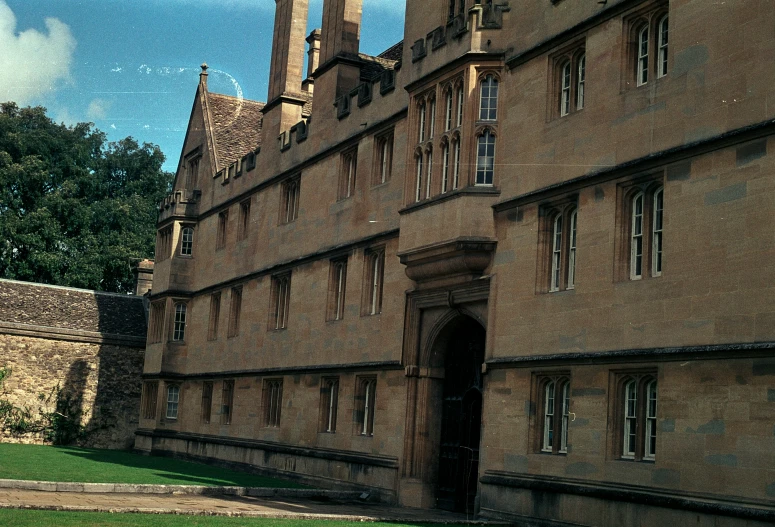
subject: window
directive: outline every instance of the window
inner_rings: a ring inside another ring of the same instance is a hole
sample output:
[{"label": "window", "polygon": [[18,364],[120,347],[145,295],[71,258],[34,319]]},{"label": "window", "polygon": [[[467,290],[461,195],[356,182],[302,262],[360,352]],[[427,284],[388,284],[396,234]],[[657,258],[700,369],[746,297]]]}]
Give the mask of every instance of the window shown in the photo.
[{"label": "window", "polygon": [[433,165],[433,153],[432,149],[428,149],[426,153],[426,169],[425,192],[425,199],[430,198],[431,194],[432,175]]},{"label": "window", "polygon": [[154,302],[151,305],[149,327],[149,343],[153,344],[162,342],[164,338],[165,310],[166,304],[164,300],[160,301]]},{"label": "window", "polygon": [[660,78],[667,75],[668,67],[668,16],[666,15],[661,18],[658,24],[658,54],[657,77]]},{"label": "window", "polygon": [[442,146],[442,170],[441,193],[443,194],[447,192],[449,188],[450,158],[450,150],[449,143],[445,142]]},{"label": "window", "polygon": [[237,240],[240,241],[247,239],[249,231],[250,219],[250,213],[251,201],[252,200],[248,199],[240,203],[239,210],[240,210],[239,217],[239,223],[238,227]]},{"label": "window", "polygon": [[142,406],[143,410],[142,414],[144,419],[156,419],[156,414],[158,391],[159,384],[158,381],[143,382],[143,389],[142,398],[143,402]]},{"label": "window", "polygon": [[426,106],[424,102],[421,102],[419,109],[418,136],[418,140],[420,143],[424,142],[426,137],[425,133],[426,121]]},{"label": "window", "polygon": [[186,165],[186,180],[185,189],[192,190],[196,188],[200,163],[201,155],[198,155],[195,157],[187,160]]},{"label": "window", "polygon": [[433,138],[435,134],[436,112],[436,102],[435,98],[431,98],[429,105],[430,105],[430,115],[429,132],[428,136],[430,140]]},{"label": "window", "polygon": [[392,168],[393,142],[393,130],[377,137],[375,142],[376,148],[376,153],[375,158],[377,163],[374,172],[375,176],[372,181],[373,185],[378,185],[386,183],[390,179]]},{"label": "window", "polygon": [[331,261],[329,283],[329,296],[327,320],[332,321],[336,321],[340,320],[344,317],[345,299],[347,264],[347,258]]},{"label": "window", "polygon": [[209,424],[211,420],[212,397],[213,391],[213,382],[203,382],[202,396],[201,409],[201,415],[202,423]]},{"label": "window", "polygon": [[620,421],[619,455],[622,459],[654,461],[656,454],[657,382],[654,374],[641,374],[637,373],[620,375],[618,381],[617,413]]},{"label": "window", "polygon": [[239,335],[239,330],[242,299],[242,286],[241,286],[231,288],[231,300],[229,316],[229,324],[227,334],[228,339]]},{"label": "window", "polygon": [[633,185],[625,191],[624,212],[623,217],[627,219],[623,237],[624,241],[623,246],[627,251],[625,259],[627,272],[619,274],[621,279],[640,280],[648,276],[656,277],[661,276],[663,265],[663,238],[664,190],[662,186],[651,181],[643,184]]},{"label": "window", "polygon": [[338,408],[339,378],[324,378],[321,389],[321,405],[320,414],[321,418],[320,427],[320,432],[332,433],[336,433],[337,412]]},{"label": "window", "polygon": [[182,342],[185,340],[186,318],[187,305],[183,303],[175,303],[175,314],[173,332],[173,341],[178,342]]},{"label": "window", "polygon": [[208,329],[208,340],[216,340],[218,336],[218,331],[220,314],[221,294],[222,293],[219,292],[211,294],[210,311]]},{"label": "window", "polygon": [[178,411],[180,391],[180,387],[176,385],[170,385],[167,389],[167,401],[166,418],[169,419],[174,420],[178,418]]},{"label": "window", "polygon": [[218,214],[218,222],[216,238],[216,250],[221,250],[225,247],[227,234],[228,222],[228,210],[224,210]]},{"label": "window", "polygon": [[353,194],[355,189],[357,162],[357,147],[342,154],[340,160],[339,200],[350,198]]},{"label": "window", "polygon": [[554,100],[548,107],[552,108],[550,118],[564,117],[584,108],[585,100],[586,60],[584,45],[586,44],[582,41],[573,43],[550,56],[550,64],[553,68],[552,76],[554,87],[551,93]]},{"label": "window", "polygon": [[222,386],[221,422],[222,424],[227,425],[231,424],[233,413],[234,384],[234,380],[224,380]]},{"label": "window", "polygon": [[577,75],[576,80],[576,110],[580,110],[584,108],[585,98],[585,87],[586,65],[586,58],[584,53],[577,60],[577,67],[576,71]]},{"label": "window", "polygon": [[274,276],[273,278],[272,289],[272,305],[270,311],[271,315],[270,328],[275,330],[279,330],[287,328],[289,311],[291,279],[290,273]]},{"label": "window", "polygon": [[445,132],[451,130],[453,126],[453,93],[451,88],[446,91],[445,96],[445,109],[444,130]]},{"label": "window", "polygon": [[545,270],[539,270],[539,280],[538,291],[543,292],[555,292],[574,289],[576,277],[576,261],[578,210],[576,206],[576,197],[574,196],[563,201],[542,207],[539,234],[539,247],[545,256],[541,259]]},{"label": "window", "polygon": [[282,185],[282,195],[281,208],[280,223],[289,223],[294,221],[297,219],[299,210],[300,190],[300,176],[296,176],[285,181]]},{"label": "window", "polygon": [[545,453],[562,454],[567,453],[570,406],[570,382],[567,376],[547,376],[539,378],[540,396],[540,405],[542,409],[540,427],[540,451]]},{"label": "window", "polygon": [[487,75],[481,83],[480,92],[480,107],[479,120],[484,121],[495,121],[497,118],[498,81],[493,75]]},{"label": "window", "polygon": [[560,110],[561,117],[570,113],[571,101],[571,65],[570,61],[566,61],[561,68],[561,87]]},{"label": "window", "polygon": [[457,111],[456,126],[459,127],[462,125],[463,118],[464,98],[464,91],[462,83],[458,86],[457,93]]},{"label": "window", "polygon": [[280,424],[282,404],[283,386],[283,379],[274,379],[264,381],[264,391],[263,395],[264,407],[264,427],[280,428]]},{"label": "window", "polygon": [[376,377],[357,377],[356,405],[356,418],[357,416],[356,424],[357,428],[356,431],[359,435],[372,437],[374,433],[374,423],[376,396]]},{"label": "window", "polygon": [[193,247],[194,229],[190,227],[184,227],[181,231],[181,248],[180,252],[181,256],[192,256],[193,251]]},{"label": "window", "polygon": [[157,261],[164,261],[170,257],[172,246],[172,226],[171,226],[158,230],[157,236],[156,253],[155,257]]},{"label": "window", "polygon": [[376,315],[381,313],[382,305],[382,301],[385,251],[383,247],[379,249],[373,249],[365,251],[365,258],[366,262],[365,269],[366,276],[364,282],[364,315]]},{"label": "window", "polygon": [[453,189],[458,189],[460,180],[460,169],[461,147],[460,139],[459,138],[454,141],[453,151],[454,151],[453,179]]},{"label": "window", "polygon": [[420,151],[416,156],[416,180],[415,197],[415,201],[417,202],[421,201],[422,197],[423,181],[423,155]]},{"label": "window", "polygon": [[486,130],[478,137],[477,160],[476,185],[492,185],[494,176],[495,140],[495,136],[490,130]]},{"label": "window", "polygon": [[626,21],[630,30],[629,42],[630,50],[628,54],[631,66],[628,75],[628,83],[634,78],[636,87],[646,85],[653,78],[659,79],[667,75],[669,62],[669,18],[665,8],[661,8],[650,12],[640,11]]}]

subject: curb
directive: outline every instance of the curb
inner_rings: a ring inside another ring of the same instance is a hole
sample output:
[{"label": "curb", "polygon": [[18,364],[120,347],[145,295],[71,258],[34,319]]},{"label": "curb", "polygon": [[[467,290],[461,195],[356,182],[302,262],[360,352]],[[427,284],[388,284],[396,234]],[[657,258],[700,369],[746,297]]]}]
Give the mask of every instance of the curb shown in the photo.
[{"label": "curb", "polygon": [[374,516],[303,513],[288,513],[264,511],[195,510],[158,508],[62,506],[61,505],[51,506],[19,505],[0,504],[0,510],[37,510],[53,512],[87,512],[121,514],[136,514],[225,517],[280,519],[303,520],[332,520],[352,522],[371,523],[381,522],[388,523],[414,523],[418,522],[447,525],[513,526],[513,523],[496,521],[480,520],[466,520],[435,517],[416,519],[399,516]]},{"label": "curb", "polygon": [[180,495],[269,497],[304,498],[323,498],[339,500],[367,500],[370,494],[368,491],[347,491],[316,489],[273,488],[263,487],[214,486],[166,485],[96,483],[56,482],[0,479],[0,489],[6,489],[72,493],[91,493],[108,494],[112,493],[131,494]]}]

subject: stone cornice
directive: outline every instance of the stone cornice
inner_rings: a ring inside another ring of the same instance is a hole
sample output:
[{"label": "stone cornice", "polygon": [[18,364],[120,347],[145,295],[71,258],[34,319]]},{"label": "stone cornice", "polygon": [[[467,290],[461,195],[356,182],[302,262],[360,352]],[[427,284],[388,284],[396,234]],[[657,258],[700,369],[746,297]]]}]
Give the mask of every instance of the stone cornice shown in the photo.
[{"label": "stone cornice", "polygon": [[150,380],[174,380],[178,381],[189,380],[203,380],[248,377],[282,374],[287,375],[328,372],[355,371],[374,371],[399,370],[404,368],[400,361],[381,361],[377,362],[329,364],[264,368],[184,374],[175,372],[143,373],[143,379]]},{"label": "stone cornice", "polygon": [[146,344],[146,338],[133,336],[86,331],[44,326],[6,322],[0,321],[0,334],[75,342],[112,345],[144,349]]}]

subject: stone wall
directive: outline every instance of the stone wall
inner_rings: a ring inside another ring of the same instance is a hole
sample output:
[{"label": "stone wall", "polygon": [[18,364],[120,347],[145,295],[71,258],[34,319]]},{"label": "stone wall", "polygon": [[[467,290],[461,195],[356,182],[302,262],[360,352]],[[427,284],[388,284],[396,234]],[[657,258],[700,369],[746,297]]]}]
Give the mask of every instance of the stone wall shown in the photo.
[{"label": "stone wall", "polygon": [[[34,415],[54,410],[56,405],[56,393],[60,388],[63,394],[70,397],[82,413],[81,424],[86,427],[87,436],[77,443],[81,446],[122,449],[131,447],[138,423],[142,368],[144,351],[135,347],[66,341],[45,338],[0,334],[0,367],[12,370],[0,390],[0,397],[19,407],[26,407],[32,410]],[[14,437],[0,430],[0,442],[43,443],[43,436],[39,433]]]}]

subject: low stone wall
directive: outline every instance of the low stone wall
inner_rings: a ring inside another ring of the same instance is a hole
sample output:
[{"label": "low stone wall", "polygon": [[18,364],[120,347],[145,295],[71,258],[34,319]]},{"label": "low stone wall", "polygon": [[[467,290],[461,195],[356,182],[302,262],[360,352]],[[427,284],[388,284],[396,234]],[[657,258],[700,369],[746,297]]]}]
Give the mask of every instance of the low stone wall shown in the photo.
[{"label": "low stone wall", "polygon": [[[61,389],[81,411],[81,424],[86,427],[87,435],[78,445],[99,448],[127,449],[132,447],[139,420],[142,369],[144,350],[135,346],[71,341],[0,333],[0,367],[12,370],[0,389],[0,398],[18,407],[28,407],[36,416],[40,411],[49,412],[55,410],[57,390]],[[43,443],[43,436],[38,433],[14,437],[0,430],[0,441],[19,443]]]}]

